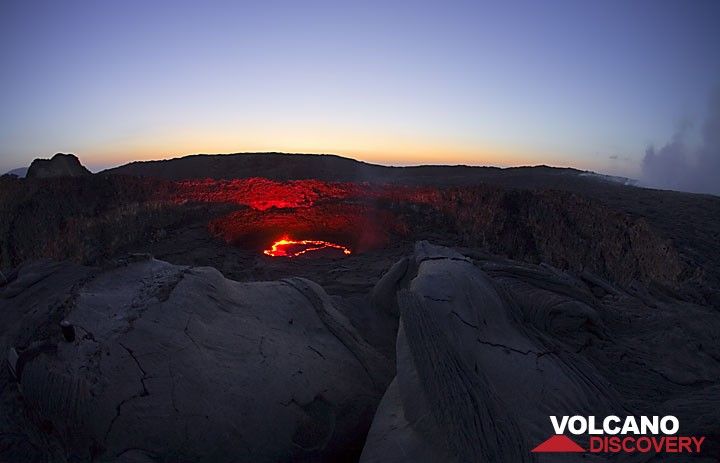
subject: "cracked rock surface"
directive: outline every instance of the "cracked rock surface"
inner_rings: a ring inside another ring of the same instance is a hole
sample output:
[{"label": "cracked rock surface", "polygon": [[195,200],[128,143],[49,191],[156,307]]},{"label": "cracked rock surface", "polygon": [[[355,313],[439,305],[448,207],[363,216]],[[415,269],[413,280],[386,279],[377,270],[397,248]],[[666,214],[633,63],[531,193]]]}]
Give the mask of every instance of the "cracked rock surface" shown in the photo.
[{"label": "cracked rock surface", "polygon": [[[373,295],[377,306],[399,317],[396,359],[397,373],[377,410],[360,462],[496,461],[501,462],[548,461],[578,461],[573,454],[532,454],[529,450],[553,434],[548,415],[675,415],[680,419],[682,435],[718,436],[720,398],[716,393],[720,384],[720,316],[715,310],[654,295],[633,293],[592,278],[575,278],[550,267],[528,265],[496,258],[468,258],[453,250],[419,242],[412,257],[397,263],[378,284]],[[659,455],[637,454],[618,458],[611,461],[662,461]],[[596,455],[583,461],[607,461]],[[693,461],[716,461],[696,457]]]},{"label": "cracked rock surface", "polygon": [[[383,260],[385,273],[379,281],[372,274],[380,265],[343,269],[348,279],[337,278],[332,296],[311,280],[292,276],[271,281],[233,282],[211,267],[176,265],[135,254],[102,268],[46,261],[24,264],[0,285],[0,352],[8,355],[13,368],[0,367],[0,462],[279,462],[288,461],[439,462],[577,462],[577,455],[535,455],[529,451],[553,433],[548,415],[677,415],[681,435],[706,435],[706,454],[720,453],[720,314],[713,308],[681,300],[665,288],[632,283],[622,286],[587,272],[573,274],[545,265],[532,265],[489,255],[478,249],[452,249],[420,242],[394,265]],[[663,455],[635,454],[610,461],[660,463]],[[75,329],[69,342],[60,329],[61,320]],[[315,267],[296,261],[292,265],[310,275]],[[692,456],[692,463],[717,461],[712,457]],[[606,461],[601,454],[582,457],[589,462]]]},{"label": "cracked rock surface", "polygon": [[[365,343],[320,287],[300,277],[271,282],[241,283],[225,279],[216,269],[181,267],[147,257],[104,270],[50,263],[22,267],[15,282],[1,291],[0,314],[12,326],[2,332],[3,351],[14,345],[21,350],[20,395],[4,377],[3,410],[16,407],[19,394],[30,416],[3,416],[4,429],[33,429],[31,434],[2,437],[4,446],[17,449],[4,454],[20,460],[30,452],[44,462],[51,448],[53,461],[283,461],[335,461],[358,456],[376,406],[391,377],[390,362]],[[77,331],[74,342],[63,341],[56,323],[63,319],[69,321]]]}]

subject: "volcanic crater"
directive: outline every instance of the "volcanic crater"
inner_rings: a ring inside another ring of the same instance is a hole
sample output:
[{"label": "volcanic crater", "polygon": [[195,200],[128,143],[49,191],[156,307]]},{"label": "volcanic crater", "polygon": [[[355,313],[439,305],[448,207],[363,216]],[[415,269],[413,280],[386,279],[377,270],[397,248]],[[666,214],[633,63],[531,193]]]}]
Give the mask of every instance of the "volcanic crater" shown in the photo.
[{"label": "volcanic crater", "polygon": [[352,183],[332,183],[313,180],[301,180],[282,182],[259,178],[237,180],[210,180],[178,182],[177,202],[198,201],[233,204],[241,207],[208,223],[212,234],[235,246],[261,251],[270,256],[279,257],[316,256],[335,257],[385,248],[392,240],[407,237],[410,228],[395,210],[397,201],[423,202],[428,200],[415,189]]},{"label": "volcanic crater", "polygon": [[[717,241],[699,241],[688,221],[667,221],[669,209],[639,209],[634,198],[656,199],[717,218],[720,201],[597,183],[570,171],[529,169],[543,188],[513,188],[507,185],[522,171],[470,171],[461,185],[435,174],[436,185],[257,178],[158,179],[106,173],[67,178],[0,179],[0,347],[10,354],[0,379],[0,461],[66,461],[57,455],[78,455],[74,461],[152,461],[165,454],[186,461],[290,461],[407,461],[397,442],[418,442],[411,454],[426,452],[424,461],[444,461],[446,442],[461,456],[457,461],[500,461],[499,453],[511,452],[505,461],[527,461],[532,446],[548,437],[539,425],[558,409],[539,409],[538,405],[564,406],[581,415],[662,404],[659,413],[674,414],[698,436],[715,432],[718,370]],[[480,431],[457,432],[469,423],[503,427],[497,439],[463,441],[462,436],[487,436]],[[430,416],[436,440],[417,441]],[[473,181],[472,172],[498,176],[498,185]],[[246,157],[212,158],[212,162],[243,162]],[[69,324],[78,334],[69,339],[63,330]],[[193,168],[194,176],[213,173]]]}]

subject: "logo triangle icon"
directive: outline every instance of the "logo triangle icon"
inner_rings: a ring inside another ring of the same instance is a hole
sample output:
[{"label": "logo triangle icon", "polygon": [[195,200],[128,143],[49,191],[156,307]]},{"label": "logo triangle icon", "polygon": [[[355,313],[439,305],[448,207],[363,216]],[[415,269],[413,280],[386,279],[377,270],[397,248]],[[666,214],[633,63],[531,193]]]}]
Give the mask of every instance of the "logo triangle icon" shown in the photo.
[{"label": "logo triangle icon", "polygon": [[573,452],[577,453],[581,452],[585,452],[585,450],[572,440],[564,435],[554,435],[537,446],[531,451],[534,453],[567,452]]}]

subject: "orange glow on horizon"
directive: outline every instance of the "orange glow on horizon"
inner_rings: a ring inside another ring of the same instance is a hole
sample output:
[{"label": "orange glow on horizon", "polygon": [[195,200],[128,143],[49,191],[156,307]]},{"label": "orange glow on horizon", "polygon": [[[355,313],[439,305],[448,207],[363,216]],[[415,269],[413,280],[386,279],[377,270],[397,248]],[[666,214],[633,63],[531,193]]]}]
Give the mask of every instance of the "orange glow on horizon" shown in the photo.
[{"label": "orange glow on horizon", "polygon": [[335,155],[369,163],[388,166],[449,165],[512,167],[544,164],[561,166],[570,165],[560,160],[554,162],[540,156],[523,156],[506,152],[466,152],[447,150],[432,151],[427,149],[415,151],[411,149],[399,151],[384,150],[379,152],[362,150],[314,149],[294,149],[278,147],[274,148],[262,146],[258,147],[203,149],[186,149],[130,150],[119,153],[115,152],[103,153],[95,151],[93,155],[84,156],[82,152],[76,153],[84,164],[106,168],[118,166],[137,161],[166,160],[199,154],[221,155],[228,154],[259,153],[316,154]]},{"label": "orange glow on horizon", "polygon": [[121,142],[110,140],[84,147],[76,154],[87,164],[107,167],[138,161],[170,159],[195,154],[215,154],[275,152],[292,153],[334,154],[376,164],[405,166],[427,164],[455,165],[460,164],[504,167],[545,163],[550,163],[559,157],[531,151],[521,146],[509,147],[497,143],[429,136],[422,134],[377,133],[367,130],[351,130],[343,127],[300,125],[285,129],[248,125],[241,130],[221,127],[203,128],[179,128],[154,136],[145,135],[141,138],[127,139]]}]

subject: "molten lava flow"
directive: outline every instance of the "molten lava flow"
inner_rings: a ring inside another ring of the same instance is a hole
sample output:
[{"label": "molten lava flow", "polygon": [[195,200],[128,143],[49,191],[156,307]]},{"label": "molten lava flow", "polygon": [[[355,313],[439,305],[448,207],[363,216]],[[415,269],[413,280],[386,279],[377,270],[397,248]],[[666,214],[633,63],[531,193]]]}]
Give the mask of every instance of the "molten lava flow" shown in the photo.
[{"label": "molten lava flow", "polygon": [[288,238],[283,238],[272,244],[271,248],[263,251],[266,255],[276,257],[295,257],[312,251],[316,251],[328,248],[341,250],[344,254],[348,255],[352,253],[347,247],[326,241],[316,240],[292,240]]}]

